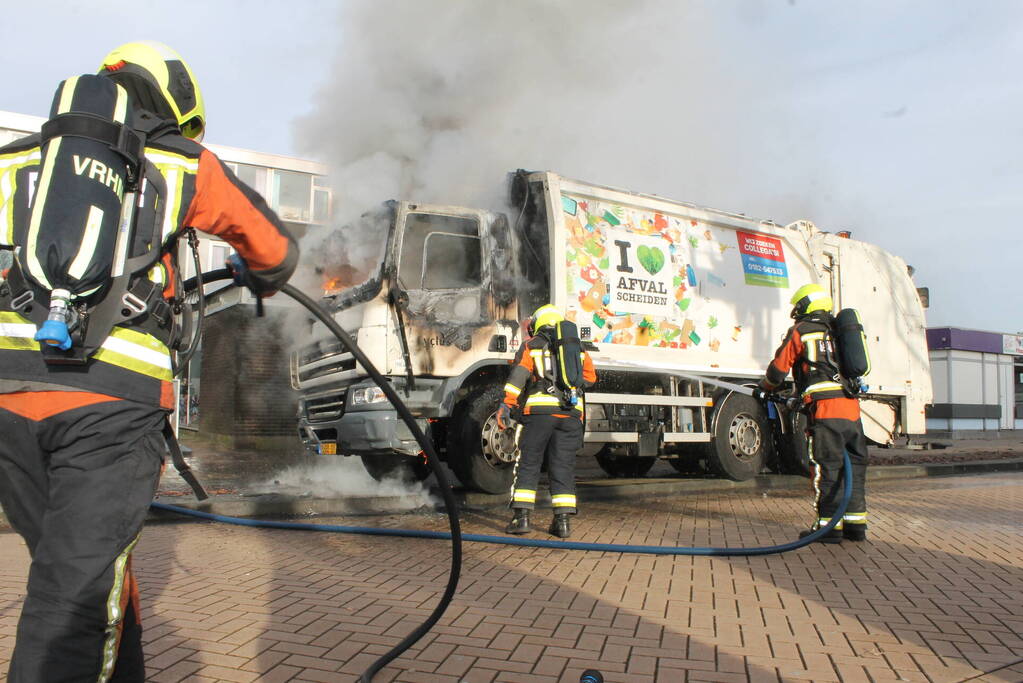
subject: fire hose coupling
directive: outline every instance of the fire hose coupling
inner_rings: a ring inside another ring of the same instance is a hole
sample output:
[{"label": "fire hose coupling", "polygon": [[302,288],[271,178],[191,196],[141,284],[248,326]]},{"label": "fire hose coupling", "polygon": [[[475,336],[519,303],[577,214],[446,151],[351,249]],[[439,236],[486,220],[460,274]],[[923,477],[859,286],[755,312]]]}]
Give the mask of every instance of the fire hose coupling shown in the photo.
[{"label": "fire hose coupling", "polygon": [[35,334],[34,339],[56,347],[63,351],[67,350],[72,346],[68,325],[71,315],[70,303],[71,293],[64,289],[53,289],[51,295],[49,312],[47,319]]},{"label": "fire hose coupling", "polygon": [[777,404],[782,405],[789,410],[795,410],[800,406],[801,402],[797,397],[784,397],[772,392],[757,388],[752,390],[752,396],[756,399],[771,404]]}]

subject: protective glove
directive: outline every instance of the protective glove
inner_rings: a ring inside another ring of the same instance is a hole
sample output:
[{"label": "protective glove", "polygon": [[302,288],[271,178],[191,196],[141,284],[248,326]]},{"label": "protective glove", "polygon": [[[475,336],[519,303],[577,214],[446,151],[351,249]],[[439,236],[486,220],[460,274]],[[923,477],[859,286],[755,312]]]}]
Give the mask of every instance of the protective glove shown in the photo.
[{"label": "protective glove", "polygon": [[251,282],[251,275],[247,264],[243,258],[237,253],[233,253],[228,256],[225,264],[232,277],[235,284],[240,287],[246,287],[255,292]]},{"label": "protective glove", "polygon": [[503,431],[510,426],[511,416],[511,407],[503,402],[499,407],[497,413],[497,424],[499,429]]},{"label": "protective glove", "polygon": [[753,390],[753,397],[760,401],[769,401],[773,392],[767,388],[766,382],[762,379]]}]

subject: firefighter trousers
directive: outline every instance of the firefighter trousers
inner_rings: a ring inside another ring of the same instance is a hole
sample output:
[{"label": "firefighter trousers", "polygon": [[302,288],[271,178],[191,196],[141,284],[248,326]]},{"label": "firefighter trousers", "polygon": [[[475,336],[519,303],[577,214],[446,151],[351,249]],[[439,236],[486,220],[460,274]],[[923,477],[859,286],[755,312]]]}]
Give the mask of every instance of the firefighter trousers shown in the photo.
[{"label": "firefighter trousers", "polygon": [[158,408],[125,400],[113,400],[69,410],[37,421],[0,408],[0,502],[13,528],[23,537],[31,558],[27,588],[8,676],[9,683],[140,681],[145,679],[137,588],[130,566],[130,554],[138,538],[161,473],[165,444],[161,431],[167,414]]},{"label": "firefighter trousers", "polygon": [[545,453],[548,457],[548,475],[553,508],[556,514],[576,514],[575,477],[575,461],[577,453],[583,444],[583,422],[577,417],[559,417],[552,415],[527,415],[522,417],[522,428],[518,442],[520,455],[516,463],[511,508],[534,509],[539,476]]},{"label": "firefighter trousers", "polygon": [[852,468],[852,495],[843,519],[845,523],[866,523],[865,478],[868,457],[865,437],[861,421],[836,418],[813,419],[809,428],[809,454],[814,466],[815,507],[821,522],[829,521],[836,511],[843,497],[844,487],[843,472],[844,466],[843,451],[848,452]]}]

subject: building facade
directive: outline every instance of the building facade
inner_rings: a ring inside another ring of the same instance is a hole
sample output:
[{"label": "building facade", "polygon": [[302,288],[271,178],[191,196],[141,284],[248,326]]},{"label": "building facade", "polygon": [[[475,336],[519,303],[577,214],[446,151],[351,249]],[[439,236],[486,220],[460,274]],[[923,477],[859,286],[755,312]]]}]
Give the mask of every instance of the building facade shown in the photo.
[{"label": "building facade", "polygon": [[927,329],[927,335],[933,387],[934,403],[927,409],[927,432],[949,432],[953,435],[1023,429],[1023,335],[1000,333],[946,327]]},{"label": "building facade", "polygon": [[[247,292],[216,283],[207,285],[207,315],[199,348],[177,380],[180,392],[177,420],[180,427],[198,429],[234,448],[294,441],[296,403],[289,381],[287,352],[278,329],[282,302],[267,301],[268,317],[256,320],[254,301]],[[327,167],[308,160],[211,144],[206,144],[240,179],[264,197],[295,237],[300,240],[310,232],[327,225],[331,212],[331,194],[326,182]],[[0,111],[0,146],[38,131],[46,118]],[[199,232],[199,259],[203,272],[222,268],[233,249],[219,238]],[[184,239],[179,245],[179,263],[184,279],[195,275],[193,258]],[[9,267],[10,252],[0,251],[0,268]]]}]

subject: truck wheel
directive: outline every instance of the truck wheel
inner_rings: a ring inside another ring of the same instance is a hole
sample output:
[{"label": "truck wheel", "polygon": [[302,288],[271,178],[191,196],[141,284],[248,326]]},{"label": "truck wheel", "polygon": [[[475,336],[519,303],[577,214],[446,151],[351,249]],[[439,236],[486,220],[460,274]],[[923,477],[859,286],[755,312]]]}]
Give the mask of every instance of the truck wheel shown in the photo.
[{"label": "truck wheel", "polygon": [[604,446],[594,457],[603,471],[611,477],[618,478],[636,478],[645,476],[656,462],[657,457],[637,457],[625,455],[611,454],[609,446]]},{"label": "truck wheel", "polygon": [[695,476],[701,476],[707,473],[703,465],[703,453],[698,455],[683,454],[676,458],[672,458],[668,460],[671,466],[680,474]]},{"label": "truck wheel", "polygon": [[807,426],[807,416],[802,413],[796,413],[786,418],[791,431],[784,439],[781,457],[782,471],[787,474],[794,474],[806,477],[811,477],[811,467],[808,449],[808,443],[805,431]]},{"label": "truck wheel", "polygon": [[392,454],[365,454],[360,456],[365,470],[377,481],[381,481],[387,478],[397,478],[403,481],[424,481],[431,473],[429,465],[420,457]]},{"label": "truck wheel", "polygon": [[760,402],[748,396],[733,393],[725,397],[717,413],[713,439],[707,446],[707,465],[716,474],[738,481],[748,480],[760,473],[768,460],[771,447],[771,434],[766,411]]},{"label": "truck wheel", "polygon": [[515,443],[515,431],[512,427],[503,431],[498,429],[496,417],[497,408],[504,397],[500,387],[489,387],[470,394],[456,409],[449,428],[447,452],[448,463],[464,486],[470,489],[495,494],[509,492],[513,483],[515,461],[518,449]]}]

